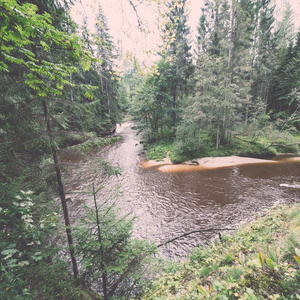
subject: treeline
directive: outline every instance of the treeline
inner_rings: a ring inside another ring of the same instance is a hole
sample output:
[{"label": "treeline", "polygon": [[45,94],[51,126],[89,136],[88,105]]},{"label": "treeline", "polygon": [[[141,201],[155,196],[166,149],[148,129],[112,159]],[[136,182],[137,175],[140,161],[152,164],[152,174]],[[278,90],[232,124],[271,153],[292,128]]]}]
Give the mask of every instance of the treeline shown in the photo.
[{"label": "treeline", "polygon": [[[286,5],[282,18],[279,22],[274,19],[275,7],[270,0],[206,0],[199,20],[195,54],[191,49],[190,30],[187,24],[188,16],[188,0],[171,0],[161,11],[162,24],[161,28],[162,46],[158,53],[160,58],[153,66],[142,87],[133,91],[132,114],[139,128],[146,131],[149,143],[170,140],[175,154],[174,160],[181,160],[187,157],[208,155],[213,153],[230,154],[230,149],[240,155],[273,156],[279,151],[297,152],[297,146],[289,134],[298,132],[300,128],[299,93],[300,31],[297,36],[294,32],[293,16],[290,6]],[[237,143],[243,140],[245,144],[244,149],[238,149]],[[276,149],[274,144],[281,145]]]}]

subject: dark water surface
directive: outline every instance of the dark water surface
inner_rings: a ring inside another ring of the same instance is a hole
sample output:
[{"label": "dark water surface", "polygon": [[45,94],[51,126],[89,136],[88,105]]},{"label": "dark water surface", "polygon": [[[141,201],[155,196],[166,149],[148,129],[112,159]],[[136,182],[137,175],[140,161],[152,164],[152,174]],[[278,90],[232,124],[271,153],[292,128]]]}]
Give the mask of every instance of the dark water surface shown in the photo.
[{"label": "dark water surface", "polygon": [[[134,228],[134,235],[138,237],[152,239],[158,244],[178,235],[195,230],[210,228],[232,228],[254,216],[254,214],[260,212],[278,202],[295,202],[300,200],[300,189],[279,187],[283,183],[291,184],[300,181],[300,163],[296,161],[286,161],[270,163],[254,164],[189,172],[163,173],[156,167],[145,169],[140,166],[142,146],[139,137],[133,129],[127,123],[118,128],[118,132],[122,137],[121,141],[87,158],[69,157],[65,162],[77,165],[69,167],[65,175],[66,191],[72,199],[69,209],[73,218],[80,214],[82,203],[92,204],[92,197],[85,193],[94,181],[96,186],[103,185],[108,188],[119,186],[122,193],[119,198],[119,204],[123,212],[133,212],[136,217]],[[163,247],[164,255],[173,258],[185,257],[190,249],[214,237],[217,232],[195,233]],[[101,156],[122,168],[122,175],[105,180],[96,172],[97,160]]]}]

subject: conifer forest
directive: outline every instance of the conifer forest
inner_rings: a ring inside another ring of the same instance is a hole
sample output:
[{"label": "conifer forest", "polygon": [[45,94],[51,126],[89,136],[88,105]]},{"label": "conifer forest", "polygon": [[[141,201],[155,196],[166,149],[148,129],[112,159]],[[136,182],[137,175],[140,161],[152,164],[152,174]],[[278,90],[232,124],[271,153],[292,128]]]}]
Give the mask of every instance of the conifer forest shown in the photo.
[{"label": "conifer forest", "polygon": [[[79,26],[71,16],[71,10],[76,0],[0,0],[0,247],[0,299],[172,299],[264,299],[300,299],[300,242],[297,231],[287,244],[293,249],[280,257],[279,250],[258,251],[256,266],[248,264],[241,245],[233,237],[230,245],[239,245],[229,251],[220,262],[211,247],[197,251],[187,260],[190,264],[180,269],[177,262],[165,262],[159,257],[158,248],[153,242],[132,237],[134,215],[121,213],[114,195],[110,194],[91,180],[88,190],[92,205],[83,207],[80,215],[71,217],[69,205],[71,200],[65,192],[65,178],[68,174],[65,157],[79,156],[84,157],[119,141],[119,137],[113,134],[117,125],[128,121],[142,135],[146,159],[162,160],[168,155],[174,165],[197,158],[236,155],[247,157],[269,159],[281,154],[299,155],[300,132],[300,29],[296,26],[293,9],[287,1],[281,9],[280,17],[276,14],[277,2],[272,0],[204,0],[198,9],[197,32],[192,32],[189,21],[190,4],[188,0],[114,0],[121,4],[126,2],[134,16],[137,29],[147,40],[148,32],[153,31],[159,36],[159,43],[149,51],[153,58],[146,63],[135,54],[120,48],[111,34],[108,22],[101,5],[105,0],[99,0],[94,3],[96,10],[93,29],[88,26],[88,15],[84,15]],[[100,158],[96,174],[104,179],[120,176],[122,169]],[[286,218],[279,212],[276,225],[267,228],[283,229],[289,217],[294,224],[290,232],[299,227],[299,207]],[[141,7],[148,7],[157,23],[150,25],[142,19]],[[234,265],[235,270],[219,271],[229,265]],[[231,239],[223,237],[222,248]],[[221,278],[227,271],[232,275],[226,279]],[[208,276],[218,277],[218,284]],[[255,276],[266,284],[261,286]],[[252,228],[262,228],[260,222]]]}]

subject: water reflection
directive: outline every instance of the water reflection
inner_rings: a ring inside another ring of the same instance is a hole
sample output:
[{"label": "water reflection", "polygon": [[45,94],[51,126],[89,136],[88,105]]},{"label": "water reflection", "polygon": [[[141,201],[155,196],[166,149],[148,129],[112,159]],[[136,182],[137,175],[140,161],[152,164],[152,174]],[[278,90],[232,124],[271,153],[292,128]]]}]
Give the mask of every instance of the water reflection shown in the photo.
[{"label": "water reflection", "polygon": [[[253,164],[214,169],[200,169],[196,171],[174,172],[170,173],[159,171],[161,166],[143,169],[140,164],[142,160],[140,154],[143,148],[140,139],[127,123],[118,128],[118,132],[122,137],[121,141],[86,159],[72,158],[72,162],[81,167],[69,167],[66,177],[66,190],[71,196],[73,200],[70,210],[74,216],[80,213],[81,203],[91,203],[91,197],[83,193],[95,179],[96,186],[102,184],[107,187],[119,186],[123,192],[120,196],[119,204],[125,213],[132,211],[137,217],[134,227],[134,233],[137,237],[152,239],[158,244],[168,239],[193,230],[209,228],[224,228],[233,227],[242,222],[249,219],[254,213],[272,205],[276,202],[299,201],[300,190],[279,187],[281,183],[291,183],[299,181],[299,161],[262,164]],[[175,258],[184,257],[190,249],[215,236],[215,232],[199,233],[188,236],[164,247],[163,251],[165,255]],[[105,181],[100,175],[96,176],[93,168],[99,155],[124,169],[122,175]]]}]

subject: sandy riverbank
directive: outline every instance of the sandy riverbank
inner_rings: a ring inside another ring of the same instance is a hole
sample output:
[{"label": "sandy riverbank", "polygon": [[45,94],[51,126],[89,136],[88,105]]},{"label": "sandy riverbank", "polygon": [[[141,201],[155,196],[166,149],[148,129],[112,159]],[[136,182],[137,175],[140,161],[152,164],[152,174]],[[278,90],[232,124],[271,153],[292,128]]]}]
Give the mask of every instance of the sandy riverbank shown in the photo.
[{"label": "sandy riverbank", "polygon": [[[158,170],[164,172],[181,172],[197,170],[204,169],[211,169],[216,168],[229,167],[246,164],[271,163],[278,163],[278,161],[245,157],[233,156],[226,157],[207,157],[193,160],[193,162],[189,161],[182,164],[172,164],[168,157],[163,160],[158,162],[153,160],[141,162],[141,166],[144,168],[158,167]],[[297,158],[300,160],[300,157]]]}]

